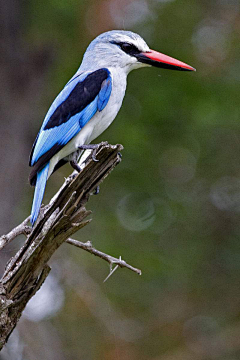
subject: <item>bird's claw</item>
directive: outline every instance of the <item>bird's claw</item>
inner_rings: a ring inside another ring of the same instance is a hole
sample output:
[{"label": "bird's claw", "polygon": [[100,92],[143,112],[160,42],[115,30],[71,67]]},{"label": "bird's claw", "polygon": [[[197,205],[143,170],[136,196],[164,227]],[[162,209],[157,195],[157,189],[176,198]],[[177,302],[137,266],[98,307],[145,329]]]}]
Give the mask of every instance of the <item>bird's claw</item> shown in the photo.
[{"label": "bird's claw", "polygon": [[98,195],[100,191],[100,186],[97,186],[93,194],[94,195]]},{"label": "bird's claw", "polygon": [[74,173],[70,175],[69,176],[68,178],[70,179],[70,181],[74,180],[77,176],[79,174],[76,173]]},{"label": "bird's claw", "polygon": [[93,161],[97,162],[100,161],[96,158],[96,154],[99,147],[99,144],[90,144],[86,145],[82,145],[78,147],[81,150],[92,150],[92,154],[91,156]]},{"label": "bird's claw", "polygon": [[79,173],[80,173],[81,169],[79,165],[75,160],[71,160],[70,163],[70,164],[73,168],[75,170]]},{"label": "bird's claw", "polygon": [[92,159],[94,162],[98,162],[99,161],[96,157],[97,148],[95,149],[93,149],[92,155]]}]

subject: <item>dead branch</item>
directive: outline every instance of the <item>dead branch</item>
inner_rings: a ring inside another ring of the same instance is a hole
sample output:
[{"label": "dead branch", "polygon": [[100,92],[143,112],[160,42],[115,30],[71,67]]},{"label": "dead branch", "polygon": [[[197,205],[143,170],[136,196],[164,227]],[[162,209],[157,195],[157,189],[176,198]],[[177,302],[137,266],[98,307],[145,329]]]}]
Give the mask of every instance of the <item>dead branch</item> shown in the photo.
[{"label": "dead branch", "polygon": [[116,265],[120,267],[125,267],[132,271],[138,273],[136,274],[141,275],[141,270],[134,267],[130,265],[120,258],[116,258],[102,252],[98,250],[93,247],[91,242],[89,240],[85,243],[70,238],[66,240],[66,242],[82,249],[106,261],[110,264],[110,274],[112,271],[112,265]]},{"label": "dead branch", "polygon": [[20,234],[24,234],[27,238],[25,243],[17,253],[8,263],[0,283],[0,349],[3,347],[17,323],[26,305],[30,299],[39,289],[48,275],[50,268],[48,265],[48,261],[60,245],[65,241],[81,248],[109,262],[111,270],[112,264],[122,267],[126,267],[140,274],[140,270],[133,267],[122,260],[114,258],[97,250],[88,242],[84,244],[70,238],[74,233],[89,223],[91,221],[85,219],[92,212],[85,209],[85,206],[90,196],[96,188],[109,174],[121,160],[119,153],[123,148],[121,144],[113,146],[106,143],[101,143],[98,150],[97,155],[98,162],[94,162],[90,156],[85,162],[85,166],[81,172],[74,177],[72,175],[65,180],[64,184],[48,205],[41,208],[39,217],[33,229],[28,225],[29,217],[7,234],[0,238],[0,249],[1,249]]},{"label": "dead branch", "polygon": [[23,222],[13,229],[6,235],[1,236],[0,239],[0,250],[1,250],[8,244],[18,236],[22,234],[23,234],[26,236],[30,234],[31,232],[31,227],[26,224],[28,224],[30,220],[30,216],[23,221]]}]

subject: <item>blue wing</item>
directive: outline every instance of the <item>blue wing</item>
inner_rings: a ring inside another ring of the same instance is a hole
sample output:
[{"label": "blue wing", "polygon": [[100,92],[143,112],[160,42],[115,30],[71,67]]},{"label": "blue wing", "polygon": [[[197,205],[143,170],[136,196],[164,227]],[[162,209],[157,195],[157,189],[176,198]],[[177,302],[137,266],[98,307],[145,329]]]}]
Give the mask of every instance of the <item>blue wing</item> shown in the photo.
[{"label": "blue wing", "polygon": [[74,77],[65,87],[55,100],[49,110],[45,118],[41,128],[33,146],[29,161],[30,165],[35,167],[33,176],[44,167],[49,160],[75,136],[94,115],[98,111],[102,111],[107,104],[111,94],[112,86],[112,82],[111,75],[108,69],[103,68],[90,73],[84,73]]}]

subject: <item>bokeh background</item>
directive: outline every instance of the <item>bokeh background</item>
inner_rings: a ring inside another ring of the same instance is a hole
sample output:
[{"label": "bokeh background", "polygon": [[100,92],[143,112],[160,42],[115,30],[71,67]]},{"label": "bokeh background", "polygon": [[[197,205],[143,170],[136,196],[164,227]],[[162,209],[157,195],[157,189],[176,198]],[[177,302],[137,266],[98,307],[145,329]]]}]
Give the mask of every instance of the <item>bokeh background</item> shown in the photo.
[{"label": "bokeh background", "polygon": [[[138,32],[152,48],[177,58],[197,68],[196,74],[148,68],[129,74],[127,93],[121,110],[116,120],[98,140],[124,144],[122,162],[103,184],[99,195],[91,198],[87,208],[93,211],[91,224],[74,236],[81,241],[91,240],[96,248],[117,257],[121,255],[123,259],[142,270],[142,277],[125,269],[119,270],[103,285],[110,267],[105,262],[64,243],[51,260],[52,271],[44,286],[31,301],[12,336],[0,356],[1,360],[56,360],[112,360],[235,360],[240,359],[240,125],[239,117],[240,69],[239,49],[240,23],[239,0],[90,0],[47,0],[38,1],[2,0],[0,7],[0,142],[1,146],[0,169],[0,233],[4,234],[30,214],[33,190],[28,184],[28,157],[33,142],[47,110],[54,98],[79,66],[83,54],[90,41],[101,32],[113,29],[124,29]],[[44,202],[48,202],[72,169],[67,165],[53,175],[48,182]],[[16,252],[24,239],[18,238],[2,252],[0,266],[2,272],[8,259]]]}]

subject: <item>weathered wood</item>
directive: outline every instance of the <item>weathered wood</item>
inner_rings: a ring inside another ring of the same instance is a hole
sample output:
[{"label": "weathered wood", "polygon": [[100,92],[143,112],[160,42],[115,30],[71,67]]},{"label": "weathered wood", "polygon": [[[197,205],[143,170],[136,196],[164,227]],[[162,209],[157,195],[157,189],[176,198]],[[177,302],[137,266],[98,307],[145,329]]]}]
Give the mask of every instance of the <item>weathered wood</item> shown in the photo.
[{"label": "weathered wood", "polygon": [[50,268],[47,264],[52,255],[63,242],[84,226],[91,222],[85,218],[92,212],[85,209],[85,206],[91,194],[96,188],[108,175],[121,160],[119,153],[123,148],[121,144],[113,146],[106,143],[101,143],[98,150],[97,155],[98,162],[94,162],[90,156],[87,160],[83,169],[74,179],[72,175],[66,179],[65,183],[49,205],[41,208],[39,217],[33,229],[30,228],[27,224],[29,218],[23,221],[21,229],[17,227],[8,234],[0,238],[0,245],[3,247],[21,232],[28,236],[26,242],[13,258],[8,262],[3,276],[0,282],[0,349],[3,347],[17,323],[27,303],[40,287],[48,275]]}]

